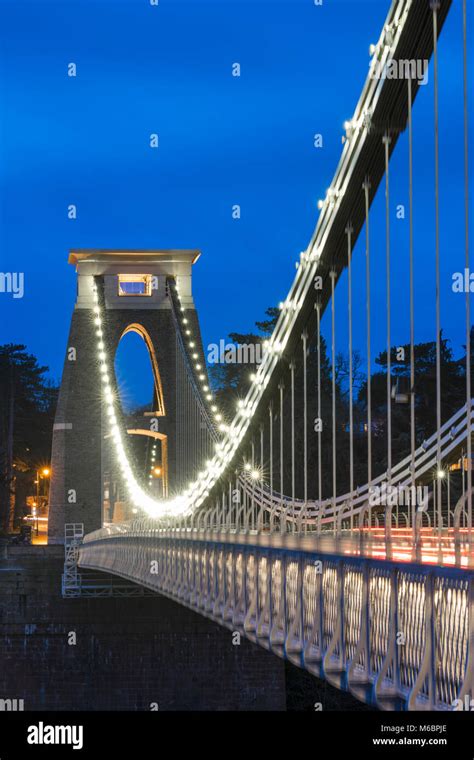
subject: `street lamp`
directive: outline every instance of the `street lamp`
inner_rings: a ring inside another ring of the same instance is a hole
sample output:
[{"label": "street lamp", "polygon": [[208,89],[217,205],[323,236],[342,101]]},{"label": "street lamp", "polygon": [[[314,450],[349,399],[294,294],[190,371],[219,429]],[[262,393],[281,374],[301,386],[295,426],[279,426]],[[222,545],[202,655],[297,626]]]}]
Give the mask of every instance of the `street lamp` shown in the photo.
[{"label": "street lamp", "polygon": [[36,485],[36,501],[38,509],[40,508],[40,479],[49,477],[51,473],[50,467],[45,467],[41,469],[41,471],[37,470],[36,475],[36,480],[34,481]]}]

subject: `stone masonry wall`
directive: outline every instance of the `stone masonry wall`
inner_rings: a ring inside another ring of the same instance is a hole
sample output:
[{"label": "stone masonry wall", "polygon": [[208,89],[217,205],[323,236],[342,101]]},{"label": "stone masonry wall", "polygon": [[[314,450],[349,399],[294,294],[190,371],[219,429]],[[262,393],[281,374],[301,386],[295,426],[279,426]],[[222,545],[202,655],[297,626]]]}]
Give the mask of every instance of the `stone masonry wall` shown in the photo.
[{"label": "stone masonry wall", "polygon": [[[59,546],[40,547],[9,548],[7,559],[0,560],[0,699],[24,699],[25,710],[150,710],[150,703],[158,703],[159,710],[284,710],[286,706],[284,664],[276,657],[242,637],[240,645],[233,645],[231,632],[159,595],[134,598],[62,599],[60,595],[60,581],[63,559]],[[76,633],[76,645],[67,644],[71,631]]]}]

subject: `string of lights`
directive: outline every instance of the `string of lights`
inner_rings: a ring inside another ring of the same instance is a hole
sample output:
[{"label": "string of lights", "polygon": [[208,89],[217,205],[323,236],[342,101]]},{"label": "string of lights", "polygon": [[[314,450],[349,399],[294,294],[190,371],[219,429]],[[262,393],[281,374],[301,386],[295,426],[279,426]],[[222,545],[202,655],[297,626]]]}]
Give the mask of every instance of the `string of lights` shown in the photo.
[{"label": "string of lights", "polygon": [[[263,345],[264,350],[262,360],[257,370],[251,377],[251,386],[245,398],[238,401],[235,418],[227,425],[214,400],[203,365],[199,358],[185,309],[180,299],[178,285],[176,289],[181,317],[180,327],[186,339],[195,372],[205,399],[209,403],[213,417],[223,435],[221,441],[216,442],[216,453],[212,459],[207,461],[204,469],[182,494],[170,500],[157,501],[142,490],[136,481],[126,455],[117,420],[102,334],[100,309],[97,293],[95,310],[98,342],[104,394],[117,456],[133,504],[151,516],[161,516],[167,514],[181,515],[200,507],[213,487],[232,463],[249,428],[265,391],[295,330],[298,316],[307,299],[312,297],[314,279],[317,274],[322,253],[339,206],[348,189],[350,183],[352,160],[361,149],[372,125],[372,116],[379,93],[376,81],[369,76],[353,117],[343,124],[346,133],[342,155],[332,183],[326,193],[326,198],[318,202],[320,214],[315,231],[306,251],[302,252],[296,266],[296,273],[287,298],[280,306],[280,313],[272,335]],[[386,61],[397,41],[403,22],[400,16],[385,30],[377,46],[372,46],[369,52],[381,62]],[[408,0],[402,14],[405,18],[412,1]]]}]

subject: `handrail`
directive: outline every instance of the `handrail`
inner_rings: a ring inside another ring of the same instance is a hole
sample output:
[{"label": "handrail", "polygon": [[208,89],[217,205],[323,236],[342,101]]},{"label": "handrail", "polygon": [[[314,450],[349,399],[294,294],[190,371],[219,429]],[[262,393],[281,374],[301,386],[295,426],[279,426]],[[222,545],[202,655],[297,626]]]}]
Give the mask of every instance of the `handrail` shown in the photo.
[{"label": "handrail", "polygon": [[[308,515],[307,521],[313,522],[316,517],[322,518],[322,522],[326,524],[339,519],[340,509],[350,502],[352,506],[344,516],[344,519],[357,515],[367,501],[369,485],[365,484],[351,493],[345,493],[335,498],[335,510],[333,499],[325,499],[320,503],[316,500],[305,502],[300,499],[293,499],[270,489],[263,484],[259,485],[252,482],[252,492],[255,498],[278,516],[282,511],[283,504],[284,520],[296,519],[301,522],[300,514],[303,507]],[[467,403],[461,408],[441,427],[441,450],[442,456],[446,456],[467,437]],[[415,468],[414,479],[418,479],[434,466],[436,462],[438,436],[435,432],[415,453]],[[400,472],[402,465],[412,461],[410,455],[392,468],[391,486],[408,486],[412,479],[411,469],[406,468]],[[385,472],[372,480],[371,489],[387,481],[387,473]],[[248,477],[244,474],[240,476],[241,487],[249,494],[250,490]],[[453,426],[461,417],[461,423],[455,431],[459,434],[454,437]],[[474,399],[471,399],[471,422],[474,421]],[[324,518],[320,513],[324,511]]]}]

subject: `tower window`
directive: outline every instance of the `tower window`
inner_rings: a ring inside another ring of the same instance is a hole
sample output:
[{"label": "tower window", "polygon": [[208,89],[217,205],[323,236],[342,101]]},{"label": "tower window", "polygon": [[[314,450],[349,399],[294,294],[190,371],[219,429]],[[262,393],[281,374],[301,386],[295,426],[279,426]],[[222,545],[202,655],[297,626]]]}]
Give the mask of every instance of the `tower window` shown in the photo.
[{"label": "tower window", "polygon": [[119,296],[151,296],[152,290],[152,279],[151,275],[135,275],[118,275],[118,292]]}]

